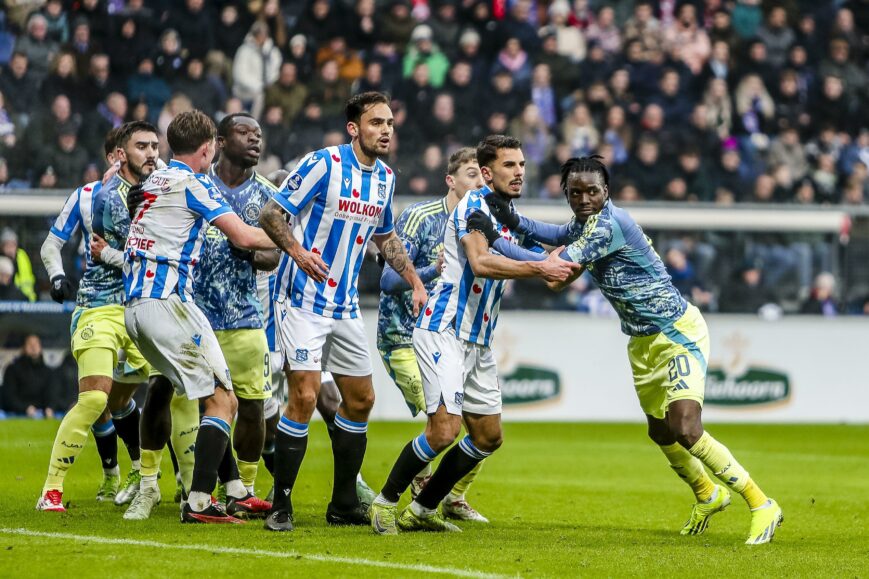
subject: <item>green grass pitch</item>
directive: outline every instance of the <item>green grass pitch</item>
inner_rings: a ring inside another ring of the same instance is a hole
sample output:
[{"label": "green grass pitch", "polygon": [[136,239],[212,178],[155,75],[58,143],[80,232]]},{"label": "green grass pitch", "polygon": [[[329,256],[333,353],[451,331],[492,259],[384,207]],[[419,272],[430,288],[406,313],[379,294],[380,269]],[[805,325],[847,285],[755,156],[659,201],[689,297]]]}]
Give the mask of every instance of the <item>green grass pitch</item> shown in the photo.
[{"label": "green grass pitch", "polygon": [[[868,577],[869,568],[869,426],[713,425],[709,430],[732,450],[765,490],[782,504],[786,518],[773,544],[756,548],[743,545],[749,526],[748,508],[738,496],[727,511],[715,516],[704,536],[682,537],[677,534],[693,503],[689,489],[674,476],[639,424],[506,424],[505,446],[488,461],[468,497],[493,523],[489,525],[462,524],[465,533],[452,535],[410,534],[378,538],[366,528],[328,528],[323,517],[331,486],[331,455],[325,428],[315,423],[295,494],[297,531],[285,534],[266,533],[258,522],[236,527],[181,525],[172,498],[175,488],[167,453],[161,486],[165,500],[151,520],[138,524],[121,520],[122,509],[97,503],[94,497],[101,474],[92,439],[68,477],[64,498],[71,503],[68,514],[39,513],[35,511],[57,422],[4,421],[0,423],[0,577],[142,577],[295,576],[301,577],[518,576],[585,576],[744,577],[749,576]],[[378,489],[403,444],[420,431],[420,423],[372,423],[363,474]],[[257,490],[264,494],[272,482],[263,467]],[[129,464],[121,448],[121,470]]]}]

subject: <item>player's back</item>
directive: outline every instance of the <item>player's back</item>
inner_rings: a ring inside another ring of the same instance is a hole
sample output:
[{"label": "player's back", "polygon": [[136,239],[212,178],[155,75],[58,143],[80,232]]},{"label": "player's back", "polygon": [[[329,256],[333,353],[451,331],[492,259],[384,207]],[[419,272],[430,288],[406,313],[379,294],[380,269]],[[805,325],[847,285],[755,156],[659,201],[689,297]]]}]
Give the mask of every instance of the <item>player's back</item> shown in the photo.
[{"label": "player's back", "polygon": [[125,254],[124,278],[128,298],[146,297],[163,299],[177,292],[183,301],[193,295],[193,273],[199,258],[205,229],[208,223],[231,210],[207,175],[195,173],[188,165],[173,159],[166,168],[154,171],[143,185],[145,200],[131,223]]}]

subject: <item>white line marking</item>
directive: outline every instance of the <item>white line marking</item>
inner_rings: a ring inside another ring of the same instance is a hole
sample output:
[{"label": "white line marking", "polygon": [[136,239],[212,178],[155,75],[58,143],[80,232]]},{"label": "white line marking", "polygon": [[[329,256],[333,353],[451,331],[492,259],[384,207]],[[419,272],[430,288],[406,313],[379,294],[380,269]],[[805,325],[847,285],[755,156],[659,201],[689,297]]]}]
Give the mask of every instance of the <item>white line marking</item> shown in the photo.
[{"label": "white line marking", "polygon": [[146,540],[125,539],[83,535],[35,531],[22,528],[0,528],[0,534],[50,538],[54,539],[78,541],[88,541],[96,543],[116,545],[128,545],[153,548],[208,552],[214,554],[231,554],[291,559],[297,558],[329,563],[338,563],[424,573],[442,574],[479,579],[502,579],[509,576],[460,569],[419,564],[407,564],[358,558],[302,553],[291,551],[276,552],[258,549],[247,549],[221,546],[173,544]]}]

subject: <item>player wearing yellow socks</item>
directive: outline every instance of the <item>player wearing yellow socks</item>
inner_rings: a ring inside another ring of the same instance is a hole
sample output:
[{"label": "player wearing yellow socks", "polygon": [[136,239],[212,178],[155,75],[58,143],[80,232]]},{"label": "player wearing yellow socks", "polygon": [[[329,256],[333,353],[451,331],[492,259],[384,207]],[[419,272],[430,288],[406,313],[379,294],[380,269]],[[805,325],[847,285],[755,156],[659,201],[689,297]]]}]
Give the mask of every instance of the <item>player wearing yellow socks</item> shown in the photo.
[{"label": "player wearing yellow socks", "polygon": [[[741,495],[750,509],[752,523],[746,544],[762,544],[771,541],[783,518],[780,506],[765,495],[727,448],[704,430],[701,415],[709,350],[709,338],[706,324],[698,309],[687,303],[676,288],[650,241],[628,213],[612,204],[608,193],[609,175],[607,168],[595,157],[570,159],[562,167],[561,186],[575,217],[568,224],[558,226],[537,222],[521,216],[508,204],[487,196],[486,202],[498,221],[516,232],[528,235],[540,242],[556,245],[567,244],[562,257],[583,265],[595,280],[604,296],[612,303],[620,318],[623,332],[629,336],[628,353],[640,405],[647,417],[649,436],[661,449],[673,469],[691,488],[697,501],[681,533],[687,535],[700,534],[707,528],[709,517],[729,506],[731,491]],[[496,240],[492,246],[501,253],[520,260],[539,259],[535,254],[499,245]],[[548,284],[552,289],[561,290],[572,282],[579,274],[564,284]],[[472,216],[468,221],[469,229],[473,222],[484,226],[487,220],[477,220]],[[724,486],[713,483],[706,468],[722,482]]]},{"label": "player wearing yellow socks", "polygon": [[88,431],[104,413],[112,386],[120,349],[126,352],[126,365],[135,373],[147,372],[147,363],[128,336],[124,322],[124,289],[121,271],[122,251],[129,224],[123,196],[131,183],[141,181],[156,168],[158,145],[156,129],[147,123],[127,123],[116,133],[118,158],[122,161],[120,171],[105,184],[94,182],[77,189],[67,200],[43,246],[42,257],[52,282],[52,297],[60,302],[72,297],[71,285],[64,275],[59,249],[79,227],[85,236],[87,267],[76,298],[77,307],[73,315],[71,349],[78,365],[80,394],[77,402],[61,422],[53,447],[46,480],[36,509],[48,511],[65,511],[62,499],[64,477],[86,443]]}]

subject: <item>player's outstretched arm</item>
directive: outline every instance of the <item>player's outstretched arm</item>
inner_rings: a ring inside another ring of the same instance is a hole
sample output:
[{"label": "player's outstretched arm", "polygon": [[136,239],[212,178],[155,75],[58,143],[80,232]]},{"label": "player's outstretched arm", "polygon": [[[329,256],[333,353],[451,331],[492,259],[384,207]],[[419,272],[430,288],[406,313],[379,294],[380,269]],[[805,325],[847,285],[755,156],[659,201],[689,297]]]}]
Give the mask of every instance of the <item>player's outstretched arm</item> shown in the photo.
[{"label": "player's outstretched arm", "polygon": [[246,224],[233,211],[219,216],[211,223],[225,234],[231,243],[237,247],[250,250],[262,250],[275,249],[275,245],[266,233],[262,229],[250,226]]},{"label": "player's outstretched arm", "polygon": [[262,209],[259,220],[259,224],[262,229],[280,250],[288,254],[303,271],[316,282],[324,282],[330,270],[319,256],[304,249],[293,237],[286,219],[284,210],[273,198]]},{"label": "player's outstretched arm", "polygon": [[402,242],[394,231],[385,234],[374,235],[373,239],[388,265],[410,285],[413,291],[412,299],[413,315],[417,316],[427,300],[427,292]]},{"label": "player's outstretched arm", "polygon": [[544,261],[518,261],[494,254],[489,251],[488,241],[482,232],[475,230],[462,237],[461,241],[472,270],[475,276],[493,279],[510,279],[539,277],[547,281],[565,281],[573,272],[577,266],[560,258],[558,254],[563,248],[553,251]]}]

